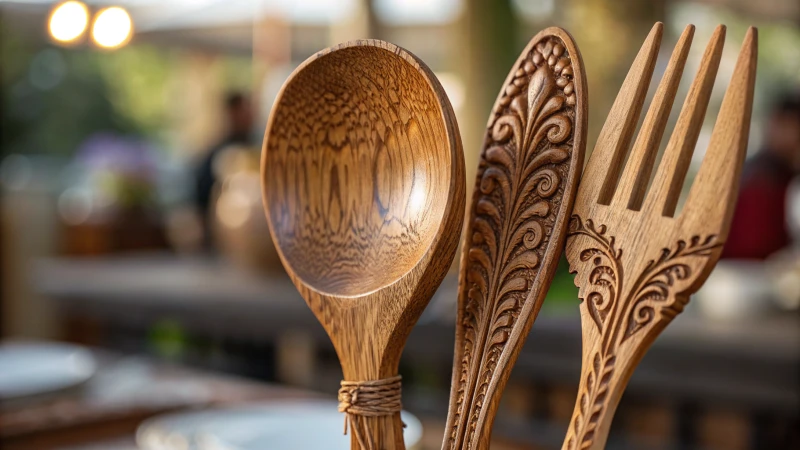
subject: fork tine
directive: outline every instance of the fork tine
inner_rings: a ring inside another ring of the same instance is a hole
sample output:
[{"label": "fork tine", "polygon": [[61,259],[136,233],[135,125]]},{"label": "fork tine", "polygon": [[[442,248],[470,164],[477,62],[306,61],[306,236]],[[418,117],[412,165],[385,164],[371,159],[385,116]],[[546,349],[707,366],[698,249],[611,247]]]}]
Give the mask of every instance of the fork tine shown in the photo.
[{"label": "fork tine", "polygon": [[683,32],[675,48],[640,129],[612,202],[613,206],[618,207],[627,204],[627,208],[634,210],[640,210],[645,195],[657,152],[671,111],[673,102],[682,76],[695,29],[694,25],[688,25]]},{"label": "fork tine", "polygon": [[661,214],[670,217],[674,214],[679,196],[703,122],[721,58],[726,31],[725,25],[719,25],[715,30],[707,46],[701,61],[701,65],[688,93],[676,125],[658,168],[645,204],[645,210],[651,210],[663,204]]},{"label": "fork tine", "polygon": [[706,155],[691,189],[685,206],[681,214],[683,218],[719,228],[718,239],[726,239],[730,224],[730,218],[733,213],[742,164],[745,156],[750,125],[757,60],[757,30],[751,26],[747,32],[731,80],[721,106]]},{"label": "fork tine", "polygon": [[607,119],[599,135],[595,148],[584,172],[580,192],[591,196],[586,199],[608,205],[612,197],[620,171],[622,161],[630,143],[653,72],[663,31],[663,24],[658,22],[652,28],[633,63],[612,106]]}]

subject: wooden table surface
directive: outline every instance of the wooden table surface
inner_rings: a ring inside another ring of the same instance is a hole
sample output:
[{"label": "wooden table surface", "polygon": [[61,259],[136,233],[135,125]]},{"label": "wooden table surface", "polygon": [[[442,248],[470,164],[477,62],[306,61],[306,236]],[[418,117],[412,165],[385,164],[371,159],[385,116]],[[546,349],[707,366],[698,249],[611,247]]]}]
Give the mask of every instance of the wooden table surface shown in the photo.
[{"label": "wooden table surface", "polygon": [[103,351],[94,351],[99,366],[96,374],[84,385],[42,397],[5,404],[0,409],[0,446],[3,450],[70,449],[124,449],[135,448],[132,436],[137,426],[145,419],[164,412],[256,401],[283,401],[312,398],[325,398],[321,394],[270,384],[254,382],[231,376],[223,376],[155,362],[140,357],[124,357]]},{"label": "wooden table surface", "polygon": [[[278,341],[287,334],[300,333],[310,338],[318,348],[330,348],[327,336],[286,276],[282,274],[249,274],[216,259],[186,258],[160,254],[88,259],[53,259],[40,261],[35,270],[36,289],[70,314],[91,317],[106,323],[146,327],[158,320],[174,320],[187,330],[249,340]],[[657,340],[632,377],[626,397],[668,399],[671,404],[715,404],[744,411],[768,411],[772,414],[795,415],[800,401],[800,317],[789,315],[768,316],[744,323],[713,322],[688,309]],[[549,312],[547,301],[523,348],[510,380],[529,385],[568,386],[577,385],[580,367],[581,332],[576,299],[574,309]],[[455,277],[447,277],[411,334],[404,353],[404,360],[414,364],[441,368],[448,376],[452,362],[457,284]],[[513,436],[520,441],[560,443],[564,432],[559,426],[540,428],[499,420],[495,427],[496,436]],[[445,417],[447,394],[424,391],[417,396],[410,388],[404,395],[404,405],[418,416]]]}]

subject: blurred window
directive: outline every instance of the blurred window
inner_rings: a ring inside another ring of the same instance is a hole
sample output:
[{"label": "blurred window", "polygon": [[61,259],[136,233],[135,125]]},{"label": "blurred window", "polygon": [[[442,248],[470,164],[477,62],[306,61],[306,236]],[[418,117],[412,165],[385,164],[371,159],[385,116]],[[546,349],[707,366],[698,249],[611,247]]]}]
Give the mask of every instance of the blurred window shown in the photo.
[{"label": "blurred window", "polygon": [[432,25],[446,24],[456,20],[461,14],[463,7],[463,0],[374,0],[375,11],[378,18],[383,22],[390,25],[419,25],[423,24]]}]

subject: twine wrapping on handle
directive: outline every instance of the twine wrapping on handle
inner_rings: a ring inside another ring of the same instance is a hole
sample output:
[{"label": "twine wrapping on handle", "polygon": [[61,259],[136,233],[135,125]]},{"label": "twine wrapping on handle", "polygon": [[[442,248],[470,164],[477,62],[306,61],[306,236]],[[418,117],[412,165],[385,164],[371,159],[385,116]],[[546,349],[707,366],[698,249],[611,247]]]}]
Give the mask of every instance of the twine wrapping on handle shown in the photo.
[{"label": "twine wrapping on handle", "polygon": [[371,417],[390,416],[401,411],[402,407],[401,398],[401,375],[380,380],[362,381],[341,381],[341,387],[338,393],[339,411],[346,414],[343,433],[347,435],[348,425],[354,434],[362,449],[373,450],[374,446],[371,434],[367,430],[364,418]]}]

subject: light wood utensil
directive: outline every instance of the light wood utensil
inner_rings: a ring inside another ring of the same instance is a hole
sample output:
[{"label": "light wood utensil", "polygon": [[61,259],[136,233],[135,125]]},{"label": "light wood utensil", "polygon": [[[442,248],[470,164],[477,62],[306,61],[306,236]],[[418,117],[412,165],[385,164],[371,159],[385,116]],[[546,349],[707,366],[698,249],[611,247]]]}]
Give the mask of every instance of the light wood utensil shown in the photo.
[{"label": "light wood utensil", "polygon": [[[463,221],[465,190],[463,153],[455,115],[443,90],[433,73],[414,55],[392,44],[366,39],[340,45],[315,54],[294,71],[278,95],[267,127],[262,158],[263,195],[271,232],[284,265],[294,283],[331,338],[338,355],[346,381],[357,382],[389,379],[397,375],[399,359],[409,332],[451,265]],[[398,404],[395,413],[374,416],[350,415],[353,448],[404,449]]]},{"label": "light wood utensil", "polygon": [[578,397],[562,449],[604,449],[615,410],[632,372],[653,341],[687,303],[690,295],[700,287],[718,260],[728,233],[748,138],[756,67],[757,31],[749,28],[718,116],[705,157],[682,210],[675,214],[677,201],[703,121],[722,52],[725,30],[722,25],[714,31],[648,194],[646,189],[691,43],[694,27],[688,25],[678,42],[637,137],[621,178],[620,171],[638,120],[660,46],[662,24],[655,24],[636,58],[611,109],[583,175],[569,229],[566,254],[580,290],[583,339],[582,371]]},{"label": "light wood utensil", "polygon": [[487,449],[498,404],[512,367],[540,308],[562,253],[567,226],[584,157],[587,110],[585,78],[581,57],[570,35],[560,28],[547,28],[534,37],[513,66],[490,116],[473,196],[462,253],[454,368],[448,417],[443,449]]}]

